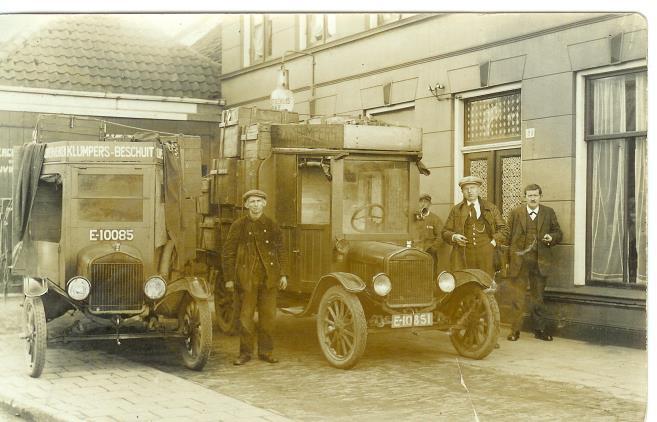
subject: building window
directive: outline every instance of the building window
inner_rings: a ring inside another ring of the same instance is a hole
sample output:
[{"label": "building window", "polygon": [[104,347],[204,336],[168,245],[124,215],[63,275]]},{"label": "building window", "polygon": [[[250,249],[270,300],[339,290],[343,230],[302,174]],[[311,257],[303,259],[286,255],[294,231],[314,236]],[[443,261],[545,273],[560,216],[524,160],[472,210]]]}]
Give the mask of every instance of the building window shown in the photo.
[{"label": "building window", "polygon": [[272,49],[272,25],[269,15],[257,14],[255,15],[249,15],[245,17],[244,26],[244,65],[247,66],[263,62],[271,57]]},{"label": "building window", "polygon": [[369,20],[369,28],[373,28],[410,17],[414,15],[413,13],[381,13],[377,14],[368,14]]},{"label": "building window", "polygon": [[587,284],[605,284],[646,285],[646,208],[647,80],[646,70],[630,72],[590,76],[586,81],[586,123],[585,139],[587,147],[587,231],[586,236]]},{"label": "building window", "polygon": [[506,94],[468,100],[465,105],[465,133],[464,144],[469,145],[514,140],[520,140],[521,129],[520,118],[520,91]]},{"label": "building window", "polygon": [[307,17],[307,46],[310,47],[328,42],[334,38],[336,34],[336,15],[332,14],[309,14]]}]

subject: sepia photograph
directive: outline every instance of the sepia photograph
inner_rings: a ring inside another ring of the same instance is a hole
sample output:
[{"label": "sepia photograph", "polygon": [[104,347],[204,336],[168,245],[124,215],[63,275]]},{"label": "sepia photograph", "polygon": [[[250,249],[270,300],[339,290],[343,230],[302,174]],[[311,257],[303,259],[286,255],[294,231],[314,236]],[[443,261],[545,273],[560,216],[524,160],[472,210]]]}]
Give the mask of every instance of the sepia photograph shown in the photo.
[{"label": "sepia photograph", "polygon": [[207,9],[80,10],[0,9],[0,421],[528,421],[645,421],[656,412],[648,406],[649,358],[648,218],[650,212],[648,122],[648,26],[654,16],[634,3],[598,10],[474,10],[421,9],[415,3],[340,9],[325,2],[313,6]]}]

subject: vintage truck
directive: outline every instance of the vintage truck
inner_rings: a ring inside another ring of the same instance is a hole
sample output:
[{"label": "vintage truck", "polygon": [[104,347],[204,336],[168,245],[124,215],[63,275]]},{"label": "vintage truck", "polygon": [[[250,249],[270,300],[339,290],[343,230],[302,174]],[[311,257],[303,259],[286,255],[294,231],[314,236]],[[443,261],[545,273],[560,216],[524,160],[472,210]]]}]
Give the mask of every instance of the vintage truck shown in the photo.
[{"label": "vintage truck", "polygon": [[[199,370],[207,363],[212,341],[211,288],[203,278],[195,277],[191,268],[196,258],[196,198],[200,192],[201,165],[200,138],[184,136],[112,136],[101,121],[71,116],[44,115],[40,118],[33,142],[15,149],[11,211],[2,215],[12,215],[12,240],[2,240],[5,271],[22,278],[25,299],[23,309],[23,336],[26,340],[29,374],[38,378],[44,367],[47,342],[96,339],[173,338],[180,342],[181,356],[186,367]],[[49,336],[48,323],[74,309],[81,318],[72,318],[68,329]]]},{"label": "vintage truck", "polygon": [[236,330],[239,305],[238,294],[225,290],[221,276],[221,244],[232,221],[243,212],[242,194],[251,188],[263,189],[269,196],[266,212],[278,222],[282,230],[290,264],[289,285],[279,296],[279,308],[301,317],[315,315],[319,345],[327,361],[336,368],[352,368],[364,353],[368,331],[383,329],[397,330],[427,328],[449,331],[451,341],[460,355],[477,359],[487,356],[495,347],[499,330],[499,310],[494,296],[495,284],[487,274],[476,269],[433,274],[432,258],[422,250],[412,247],[412,223],[418,198],[420,174],[426,171],[420,160],[422,149],[420,129],[376,124],[362,120],[331,119],[313,123],[297,123],[297,114],[249,108],[238,108],[224,111],[220,143],[210,152],[212,165],[203,181],[199,203],[199,256],[205,256],[207,278],[215,285],[215,307],[218,324],[226,333]]}]

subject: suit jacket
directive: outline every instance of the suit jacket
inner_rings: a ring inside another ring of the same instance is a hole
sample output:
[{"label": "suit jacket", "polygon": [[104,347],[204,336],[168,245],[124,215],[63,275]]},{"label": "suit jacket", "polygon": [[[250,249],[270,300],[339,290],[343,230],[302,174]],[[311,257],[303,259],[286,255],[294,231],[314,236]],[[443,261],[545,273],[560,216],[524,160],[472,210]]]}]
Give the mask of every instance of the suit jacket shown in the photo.
[{"label": "suit jacket", "polygon": [[[562,238],[562,233],[553,209],[540,203],[538,215],[537,216],[537,237],[536,241],[538,257],[538,267],[541,275],[547,276],[549,268],[553,260],[551,246],[559,243]],[[528,239],[527,228],[527,222],[528,216],[526,204],[524,204],[513,209],[509,216],[509,220],[506,241],[509,246],[509,271],[508,275],[511,277],[517,277],[521,269],[524,257],[523,251],[532,243],[533,239]],[[553,238],[549,246],[541,241],[545,234],[549,234]]]},{"label": "suit jacket", "polygon": [[[459,246],[451,240],[454,234],[461,234],[467,236],[465,232],[465,227],[466,221],[469,215],[469,209],[465,198],[462,202],[453,206],[446,221],[442,231],[442,237],[445,242],[452,245],[452,249],[450,257],[451,270],[453,270],[465,268],[465,248]],[[489,235],[496,241],[497,245],[501,245],[505,243],[506,238],[505,233],[506,224],[500,212],[495,204],[479,197],[480,208],[482,216],[492,231]]]},{"label": "suit jacket", "polygon": [[441,232],[443,226],[443,222],[437,215],[430,211],[429,214],[423,219],[414,221],[415,233],[415,238],[418,247],[425,251],[431,248],[437,251],[442,243]]},{"label": "suit jacket", "polygon": [[241,290],[250,291],[254,282],[252,276],[255,265],[260,265],[257,260],[261,259],[266,272],[266,283],[268,288],[272,288],[278,285],[281,275],[288,275],[287,257],[284,247],[282,233],[278,225],[269,217],[262,215],[253,225],[249,225],[250,219],[247,215],[234,220],[230,228],[227,239],[223,246],[222,258],[225,281],[235,281]]}]

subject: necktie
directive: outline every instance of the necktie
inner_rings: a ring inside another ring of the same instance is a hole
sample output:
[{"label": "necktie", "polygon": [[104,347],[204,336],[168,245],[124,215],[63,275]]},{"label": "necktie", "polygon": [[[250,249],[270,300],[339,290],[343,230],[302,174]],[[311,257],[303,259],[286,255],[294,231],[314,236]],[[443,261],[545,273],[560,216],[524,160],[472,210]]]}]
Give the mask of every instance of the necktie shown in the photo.
[{"label": "necktie", "polygon": [[537,214],[535,211],[531,211],[530,213],[530,217],[533,221],[536,216]]},{"label": "necktie", "polygon": [[472,219],[477,219],[477,215],[476,210],[474,204],[470,204],[469,206],[469,210],[470,216]]}]

